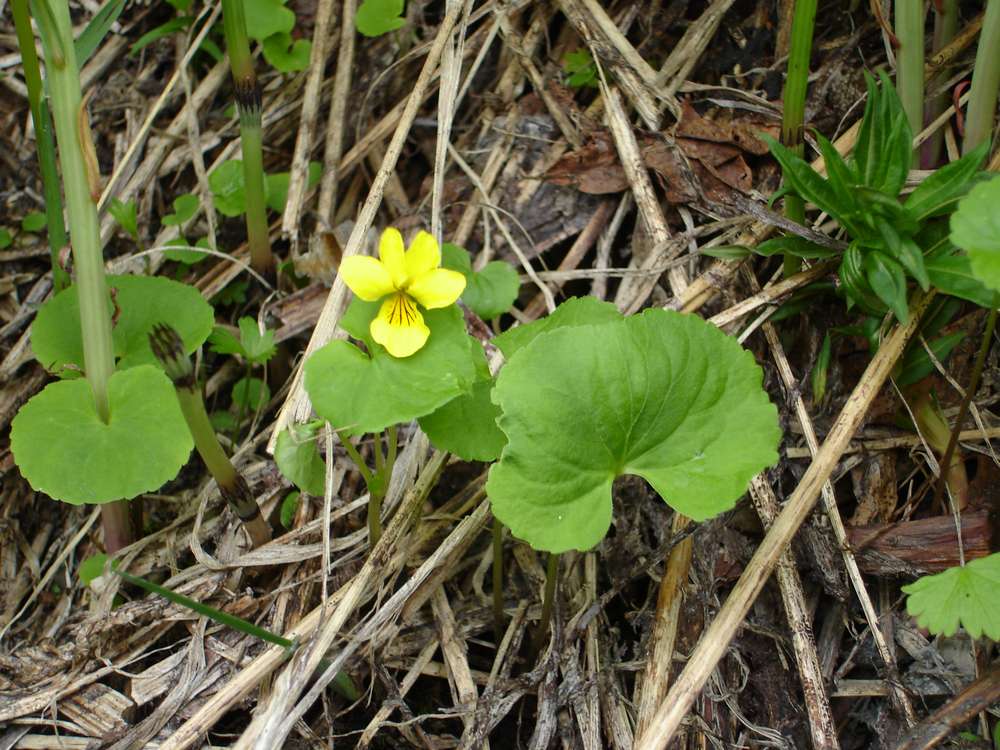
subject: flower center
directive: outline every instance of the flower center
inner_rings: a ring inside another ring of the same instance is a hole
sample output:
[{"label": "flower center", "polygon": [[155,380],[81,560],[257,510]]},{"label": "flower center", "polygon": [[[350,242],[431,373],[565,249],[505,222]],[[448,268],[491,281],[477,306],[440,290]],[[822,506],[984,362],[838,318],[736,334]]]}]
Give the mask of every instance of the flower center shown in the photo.
[{"label": "flower center", "polygon": [[394,295],[389,316],[389,324],[399,326],[410,326],[417,317],[418,313],[415,303],[403,292]]}]

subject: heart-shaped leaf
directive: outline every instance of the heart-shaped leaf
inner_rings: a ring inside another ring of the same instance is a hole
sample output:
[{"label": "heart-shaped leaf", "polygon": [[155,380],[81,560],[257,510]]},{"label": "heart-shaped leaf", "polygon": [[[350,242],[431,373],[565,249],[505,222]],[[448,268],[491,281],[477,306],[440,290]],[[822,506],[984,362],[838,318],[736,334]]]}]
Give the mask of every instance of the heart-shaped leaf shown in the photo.
[{"label": "heart-shaped leaf", "polygon": [[[212,329],[215,312],[195,288],[166,278],[135,276],[110,276],[107,283],[114,291],[114,303],[108,299],[109,316],[118,307],[117,321],[113,330],[113,341],[118,370],[122,370],[142,364],[155,364],[156,360],[149,346],[148,335],[155,323],[167,321],[180,333],[187,353],[191,353],[206,340]],[[80,369],[84,367],[82,337],[76,286],[71,286],[51,299],[40,309],[32,328],[31,344],[36,358],[50,371],[57,372],[68,366]]]},{"label": "heart-shaped leaf", "polygon": [[289,33],[277,33],[263,40],[262,48],[265,59],[280,72],[289,73],[303,70],[308,67],[311,53],[311,42],[306,39],[293,40]]},{"label": "heart-shaped leaf", "polygon": [[97,413],[89,383],[82,379],[53,382],[22,407],[11,426],[11,448],[21,472],[35,490],[71,504],[112,502],[155,490],[174,477],[189,457],[193,442],[178,403],[173,384],[161,370],[148,364],[113,373],[108,385],[110,420],[105,424]]},{"label": "heart-shaped leaf", "polygon": [[585,325],[596,325],[619,321],[623,319],[621,314],[613,304],[602,301],[594,297],[570,298],[560,305],[552,314],[531,323],[513,328],[494,338],[493,342],[509,360],[518,351],[525,347],[541,334],[561,328]]},{"label": "heart-shaped leaf", "polygon": [[503,412],[497,423],[509,439],[499,462],[490,471],[487,489],[496,517],[535,548],[555,552],[589,549],[601,541],[611,523],[611,483],[622,474],[636,474],[647,480],[674,509],[698,521],[732,507],[754,475],[777,460],[776,447],[780,438],[776,410],[761,387],[762,373],[751,355],[733,339],[699,318],[662,310],[647,310],[644,314],[604,325],[563,328],[541,335],[511,358],[498,377],[493,397]]},{"label": "heart-shaped leaf", "polygon": [[1000,217],[997,212],[997,207],[1000,202],[1000,175],[974,187],[960,202],[958,208],[951,216],[951,239],[954,244],[966,250],[973,272],[979,280],[994,290],[1000,290]]},{"label": "heart-shaped leaf", "polygon": [[405,19],[400,17],[403,12],[404,0],[364,0],[356,11],[355,22],[357,30],[364,35],[370,37],[376,37],[395,30],[405,25]]},{"label": "heart-shaped leaf", "polygon": [[275,461],[283,476],[304,492],[314,496],[323,496],[325,487],[325,465],[318,451],[316,441],[317,425],[311,424],[293,424],[280,433],[277,439],[274,454]]},{"label": "heart-shaped leaf", "polygon": [[345,430],[352,435],[377,432],[390,425],[406,422],[429,413],[470,389],[476,377],[473,342],[465,331],[462,314],[456,306],[422,312],[430,333],[426,345],[413,355],[402,359],[391,356],[382,347],[371,340],[367,327],[379,308],[380,302],[368,303],[355,299],[341,322],[345,330],[365,343],[368,353],[345,341],[334,341],[314,353],[305,364],[305,385],[317,413],[337,430]]},{"label": "heart-shaped leaf", "polygon": [[245,8],[246,27],[247,35],[251,38],[261,42],[275,34],[291,32],[295,22],[295,15],[293,11],[285,7],[281,0],[243,0]]},{"label": "heart-shaped leaf", "polygon": [[465,249],[451,243],[444,243],[442,247],[442,266],[459,272],[466,276],[467,283],[461,299],[471,310],[484,320],[490,320],[508,311],[516,299],[520,285],[519,277],[512,265],[502,261],[494,261],[487,264],[479,271],[473,271],[469,254]]}]

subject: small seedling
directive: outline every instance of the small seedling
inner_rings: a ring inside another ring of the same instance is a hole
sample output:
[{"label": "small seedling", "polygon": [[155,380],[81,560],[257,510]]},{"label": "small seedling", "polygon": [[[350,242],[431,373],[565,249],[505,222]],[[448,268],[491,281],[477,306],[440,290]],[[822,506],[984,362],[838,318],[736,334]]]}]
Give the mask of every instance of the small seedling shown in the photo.
[{"label": "small seedling", "polygon": [[589,51],[585,49],[579,49],[566,54],[563,59],[563,70],[566,76],[566,84],[573,88],[598,88],[598,78],[597,67]]},{"label": "small seedling", "polygon": [[358,31],[365,36],[376,37],[389,33],[403,27],[407,22],[402,16],[404,9],[404,0],[364,0],[356,11],[355,20],[355,25]]},{"label": "small seedling", "polygon": [[237,430],[248,410],[254,412],[264,407],[270,401],[271,395],[270,390],[266,383],[252,374],[255,366],[263,366],[277,353],[274,341],[274,331],[265,329],[262,333],[253,317],[242,317],[239,322],[240,336],[238,340],[228,329],[217,327],[208,340],[214,352],[235,355],[243,359],[245,367],[245,375],[235,383],[231,392],[232,402],[240,409],[235,423]]}]

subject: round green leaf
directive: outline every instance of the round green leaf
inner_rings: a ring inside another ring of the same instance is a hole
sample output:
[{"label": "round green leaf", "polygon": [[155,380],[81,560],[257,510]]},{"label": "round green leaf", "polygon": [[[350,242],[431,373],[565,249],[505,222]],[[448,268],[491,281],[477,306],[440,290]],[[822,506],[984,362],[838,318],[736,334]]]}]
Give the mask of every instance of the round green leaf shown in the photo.
[{"label": "round green leaf", "polygon": [[47,220],[45,214],[40,212],[31,212],[23,217],[22,222],[22,227],[23,231],[31,233],[39,232],[45,228]]},{"label": "round green leaf", "polygon": [[279,0],[244,0],[247,36],[260,42],[275,34],[291,32],[295,22],[295,14]]},{"label": "round green leaf", "polygon": [[1000,175],[974,187],[960,202],[950,221],[952,242],[967,252],[973,272],[979,280],[994,290],[1000,290],[1000,216],[995,209],[1000,202]]},{"label": "round green leaf", "polygon": [[491,375],[481,346],[477,346],[477,377],[470,391],[453,399],[430,414],[420,417],[419,422],[421,428],[436,447],[450,452],[467,461],[491,461],[498,458],[506,442],[506,438],[495,423],[501,412],[491,399],[494,380]]},{"label": "round green leaf", "polygon": [[[166,278],[135,276],[112,276],[107,278],[109,286],[115,290],[114,303],[108,298],[109,316],[118,307],[117,320],[113,330],[113,341],[118,370],[142,364],[155,364],[156,360],[149,346],[148,334],[156,322],[169,322],[181,336],[187,353],[191,353],[207,339],[214,323],[214,311],[195,288]],[[48,301],[40,310],[33,325],[31,343],[36,359],[51,371],[57,372],[68,366],[82,369],[84,364],[77,292],[76,286],[71,286]]]},{"label": "round green leaf", "polygon": [[11,245],[13,241],[13,237],[7,229],[0,227],[0,249],[3,249]]},{"label": "round green leaf", "polygon": [[241,160],[228,160],[220,165],[208,175],[209,186],[213,194],[213,202],[217,211],[227,217],[239,216],[246,211],[245,179]]},{"label": "round green leaf", "polygon": [[51,383],[22,407],[11,426],[11,449],[22,474],[35,490],[71,504],[112,502],[155,490],[174,477],[188,458],[194,443],[180,409],[172,383],[162,371],[152,366],[143,365],[112,374],[108,388],[110,419],[106,425],[98,416],[88,381],[79,379]]},{"label": "round green leaf", "polygon": [[289,33],[278,33],[267,38],[263,41],[262,48],[265,59],[277,70],[284,73],[289,73],[303,70],[308,67],[311,53],[311,42],[306,39],[293,40]]},{"label": "round green leaf", "polygon": [[504,355],[509,359],[519,350],[525,347],[538,336],[543,333],[566,327],[574,327],[584,325],[595,325],[622,320],[622,315],[613,304],[602,301],[594,297],[570,298],[563,303],[550,315],[528,324],[511,328],[493,339],[493,343],[500,348]]},{"label": "round green leaf", "polygon": [[78,567],[78,576],[80,580],[85,586],[89,586],[91,582],[103,575],[105,565],[108,559],[106,554],[102,553],[98,553],[82,561]]},{"label": "round green leaf", "polygon": [[971,561],[967,565],[950,568],[938,574],[925,576],[901,589],[908,594],[907,610],[911,616],[916,617],[919,625],[935,634],[954,635],[960,622],[970,636],[977,639],[984,633],[994,641],[1000,641],[1000,552]]},{"label": "round green leaf", "polygon": [[282,475],[302,491],[314,496],[323,496],[325,489],[325,477],[326,467],[318,451],[316,441],[317,428],[310,424],[293,424],[280,433],[277,439],[274,454],[275,461]]},{"label": "round green leaf", "polygon": [[480,271],[470,274],[462,299],[478,316],[485,320],[489,320],[508,311],[517,298],[520,282],[517,272],[510,264],[502,261],[494,261],[489,263]]},{"label": "round green leaf", "polygon": [[357,30],[362,34],[369,37],[376,37],[400,28],[406,24],[405,19],[400,17],[403,12],[404,0],[364,0],[356,11],[355,22]]},{"label": "round green leaf", "polygon": [[511,358],[498,377],[493,397],[503,412],[497,423],[509,439],[499,462],[492,467],[486,489],[497,518],[535,548],[552,552],[589,549],[601,541],[611,523],[611,483],[622,473],[644,477],[674,509],[698,521],[731,508],[754,475],[777,460],[776,447],[780,438],[776,410],[761,387],[762,373],[751,356],[731,338],[699,318],[663,310],[649,310],[638,316],[603,325],[562,328],[541,335]]},{"label": "round green leaf", "polygon": [[368,337],[366,320],[371,320],[380,303],[365,303],[355,300],[341,322],[345,330],[365,342],[368,353],[345,341],[334,341],[314,353],[305,364],[305,385],[317,413],[337,430],[345,430],[352,435],[377,432],[390,425],[406,422],[429,413],[468,390],[475,380],[476,372],[472,340],[465,331],[462,315],[456,306],[422,312],[431,333],[425,346],[413,355],[402,359],[393,357]]}]

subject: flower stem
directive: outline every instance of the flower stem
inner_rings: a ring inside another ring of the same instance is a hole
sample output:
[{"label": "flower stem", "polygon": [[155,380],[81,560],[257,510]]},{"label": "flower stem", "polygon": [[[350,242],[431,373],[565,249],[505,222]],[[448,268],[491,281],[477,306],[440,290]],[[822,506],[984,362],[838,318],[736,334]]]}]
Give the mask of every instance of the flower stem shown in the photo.
[{"label": "flower stem", "polygon": [[261,514],[259,507],[242,475],[237,471],[224,451],[210,422],[190,358],[185,354],[180,336],[170,326],[160,323],[155,326],[149,336],[151,349],[173,382],[180,407],[198,452],[218,485],[220,492],[244,526],[254,547],[265,544],[272,539],[272,530]]},{"label": "flower stem", "polygon": [[247,34],[243,0],[223,0],[223,22],[227,51],[235,88],[236,102],[240,120],[242,159],[245,186],[247,235],[252,267],[260,274],[270,277],[274,267],[267,224],[262,147],[262,93],[256,77]]},{"label": "flower stem", "polygon": [[969,153],[982,143],[991,137],[1000,84],[1000,6],[1000,0],[988,0],[979,40],[973,74],[963,147],[963,153]]},{"label": "flower stem", "polygon": [[492,547],[493,551],[492,582],[493,586],[492,597],[495,641],[498,648],[502,639],[504,627],[503,560],[503,536],[504,526],[498,519],[494,518],[492,529]]},{"label": "flower stem", "polygon": [[533,641],[532,647],[533,653],[537,656],[541,651],[549,636],[550,624],[558,577],[558,566],[560,555],[556,553],[550,553],[547,561],[546,578],[541,616]]},{"label": "flower stem", "polygon": [[[804,154],[803,132],[804,114],[817,4],[817,0],[795,0],[787,76],[783,93],[783,113],[781,135],[781,142],[801,158]],[[800,196],[788,194],[784,199],[784,212],[787,217],[800,224],[805,220],[804,201]],[[786,253],[783,262],[783,273],[786,278],[801,270],[801,259]]]},{"label": "flower stem", "polygon": [[924,98],[924,25],[925,17],[923,0],[895,0],[895,32],[900,44],[897,54],[897,89],[911,129],[914,134],[919,133],[923,126]]},{"label": "flower stem", "polygon": [[70,284],[69,276],[60,264],[59,253],[68,242],[63,217],[63,209],[52,129],[51,115],[43,96],[43,89],[28,5],[28,0],[11,0],[11,7],[28,95],[29,104],[37,142],[38,157],[46,208],[46,217],[52,267],[54,288],[57,292]]},{"label": "flower stem", "polygon": [[[997,318],[997,308],[992,308],[989,313],[980,347],[975,360],[969,383],[958,411],[946,449],[940,463],[941,469],[936,488],[932,507],[936,507],[942,498],[946,482],[949,475],[947,468],[951,466],[961,427],[975,393],[978,388],[988,351],[992,340]],[[998,0],[991,0],[995,5]]]}]

